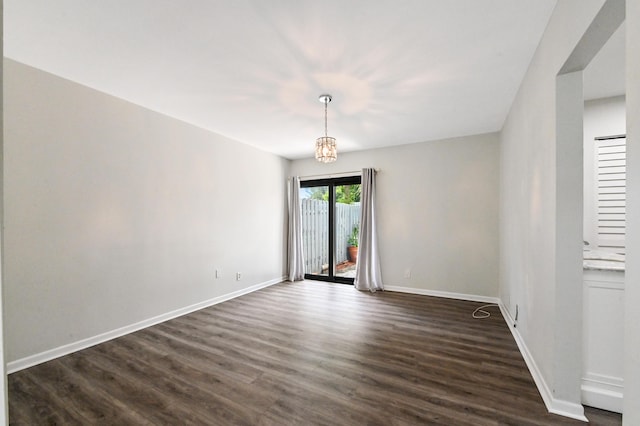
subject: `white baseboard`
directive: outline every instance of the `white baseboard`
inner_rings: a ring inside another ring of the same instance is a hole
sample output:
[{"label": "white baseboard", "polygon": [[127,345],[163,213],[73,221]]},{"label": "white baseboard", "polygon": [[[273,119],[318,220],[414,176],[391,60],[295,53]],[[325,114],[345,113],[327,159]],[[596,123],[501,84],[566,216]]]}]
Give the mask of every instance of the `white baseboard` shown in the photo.
[{"label": "white baseboard", "polygon": [[517,329],[514,325],[515,322],[502,302],[499,305],[504,319],[513,336],[531,374],[548,411],[551,413],[587,422],[588,420],[584,414],[584,407],[580,404],[554,398],[549,388],[522,337]]},{"label": "white baseboard", "polygon": [[383,290],[387,291],[398,292],[446,298],[463,300],[495,304],[499,304],[500,300],[496,297],[492,297],[450,292],[441,291],[397,286],[385,286]]},{"label": "white baseboard", "polygon": [[181,316],[191,313],[261,289],[285,281],[286,277],[282,277],[261,283],[236,291],[175,310],[132,324],[113,330],[52,349],[7,363],[7,374],[13,373],[21,370],[96,345],[166,321]]},{"label": "white baseboard", "polygon": [[618,413],[622,413],[623,409],[623,399],[624,383],[623,378],[607,376],[591,373],[587,373],[583,378],[581,387],[582,397],[582,402],[586,405]]}]

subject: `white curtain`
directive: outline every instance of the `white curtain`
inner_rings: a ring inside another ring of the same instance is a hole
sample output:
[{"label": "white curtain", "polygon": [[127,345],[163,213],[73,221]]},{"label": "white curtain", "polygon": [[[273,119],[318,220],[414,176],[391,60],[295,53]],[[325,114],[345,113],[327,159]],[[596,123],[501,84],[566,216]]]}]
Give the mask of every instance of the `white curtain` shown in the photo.
[{"label": "white curtain", "polygon": [[290,182],[288,186],[288,215],[289,219],[288,228],[288,281],[299,281],[304,279],[304,261],[302,237],[301,211],[300,192],[300,184],[299,177],[295,176],[290,178]]},{"label": "white curtain", "polygon": [[362,172],[361,203],[361,213],[358,258],[356,268],[356,277],[354,283],[355,287],[359,290],[365,290],[373,292],[384,289],[380,267],[378,244],[376,225],[375,202],[375,170],[371,168],[364,168]]}]

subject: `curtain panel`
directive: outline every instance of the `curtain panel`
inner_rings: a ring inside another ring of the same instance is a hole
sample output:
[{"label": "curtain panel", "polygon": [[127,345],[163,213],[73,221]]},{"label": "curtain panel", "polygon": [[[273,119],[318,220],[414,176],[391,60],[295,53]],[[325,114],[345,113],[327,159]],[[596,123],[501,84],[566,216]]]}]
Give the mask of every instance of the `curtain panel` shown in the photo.
[{"label": "curtain panel", "polygon": [[361,213],[358,258],[356,268],[356,275],[354,283],[355,287],[359,290],[374,292],[380,290],[384,290],[380,266],[376,225],[375,192],[376,184],[375,186],[376,174],[375,169],[371,168],[364,168],[362,172],[361,203]]},{"label": "curtain panel", "polygon": [[302,235],[301,204],[300,199],[300,182],[299,177],[295,176],[290,178],[288,188],[288,255],[287,259],[288,265],[288,281],[299,281],[304,279],[304,261]]}]

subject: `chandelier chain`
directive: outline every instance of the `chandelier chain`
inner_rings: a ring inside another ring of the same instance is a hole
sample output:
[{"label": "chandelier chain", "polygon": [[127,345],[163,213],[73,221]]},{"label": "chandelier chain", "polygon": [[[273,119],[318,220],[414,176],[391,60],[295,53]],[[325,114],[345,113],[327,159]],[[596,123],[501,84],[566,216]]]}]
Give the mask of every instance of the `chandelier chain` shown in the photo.
[{"label": "chandelier chain", "polygon": [[326,98],[324,99],[325,109],[325,137],[329,136],[328,135],[327,128],[327,114],[328,98]]}]

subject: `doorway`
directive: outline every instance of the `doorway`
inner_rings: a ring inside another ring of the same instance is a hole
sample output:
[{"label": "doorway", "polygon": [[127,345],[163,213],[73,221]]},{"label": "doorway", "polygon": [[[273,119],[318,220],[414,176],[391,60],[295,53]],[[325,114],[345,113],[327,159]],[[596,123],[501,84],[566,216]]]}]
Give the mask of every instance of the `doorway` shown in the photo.
[{"label": "doorway", "polygon": [[[554,406],[565,405],[562,410],[577,418],[584,418],[582,403],[599,406],[595,399],[604,396],[612,403],[607,409],[612,410],[622,406],[622,393],[617,391],[615,378],[610,376],[613,370],[603,371],[598,367],[594,372],[587,358],[595,354],[589,353],[595,335],[605,336],[606,346],[610,348],[613,334],[604,327],[612,324],[612,316],[607,316],[602,320],[590,314],[592,304],[591,278],[585,275],[584,266],[589,266],[590,260],[584,258],[586,241],[583,223],[585,219],[584,199],[585,185],[583,150],[586,81],[585,66],[591,67],[595,57],[624,21],[625,15],[625,2],[616,0],[607,0],[556,76],[556,165],[555,274],[556,278],[555,297],[556,318],[564,318],[554,324],[555,340],[564,342],[555,349],[554,362],[556,372],[552,386],[554,392],[550,410],[555,410]],[[614,64],[607,59],[603,76],[610,76]],[[596,301],[605,303],[605,298],[600,292],[601,284],[597,284]],[[606,312],[623,313],[624,308],[610,309]],[[599,380],[607,375],[608,384]],[[595,358],[604,358],[599,351]],[[597,312],[605,312],[599,306]]]},{"label": "doorway", "polygon": [[303,248],[305,267],[305,279],[311,279],[350,284],[354,282],[357,259],[360,219],[361,176],[351,176],[338,178],[311,180],[302,181],[300,185]]},{"label": "doorway", "polygon": [[583,70],[583,156],[584,227],[583,232],[583,325],[581,399],[584,405],[619,413],[623,412],[624,398],[624,362],[625,274],[627,221],[626,212],[626,178],[627,174],[626,153],[626,110],[625,49],[626,27],[624,21]]}]

